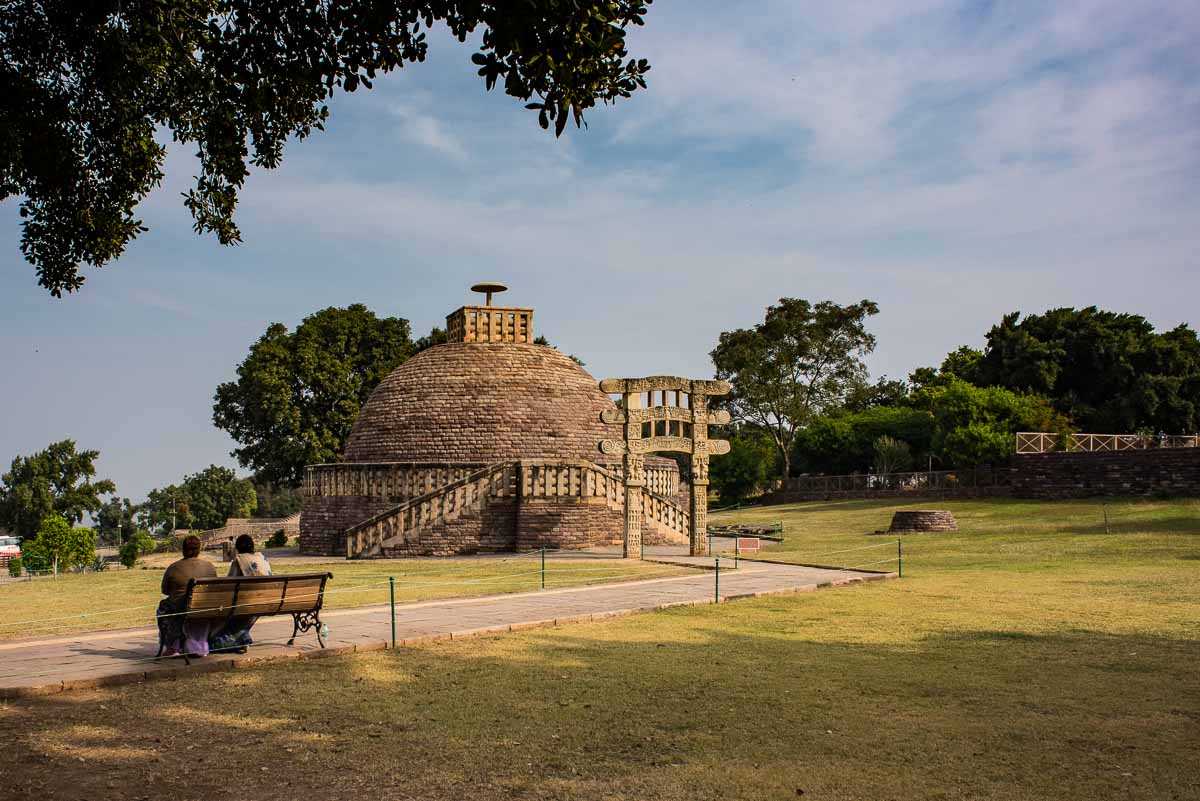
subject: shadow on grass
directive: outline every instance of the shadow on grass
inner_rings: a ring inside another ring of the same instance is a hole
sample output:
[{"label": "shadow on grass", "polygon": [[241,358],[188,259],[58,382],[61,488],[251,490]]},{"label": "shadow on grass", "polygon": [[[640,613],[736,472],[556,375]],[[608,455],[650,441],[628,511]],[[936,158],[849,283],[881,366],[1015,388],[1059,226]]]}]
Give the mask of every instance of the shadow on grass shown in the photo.
[{"label": "shadow on grass", "polygon": [[159,787],[164,798],[238,798],[351,797],[364,792],[379,798],[784,798],[1009,798],[1183,798],[1198,789],[1193,736],[1200,722],[1199,645],[1195,640],[1073,632],[1047,635],[983,628],[890,643],[816,640],[793,621],[794,598],[747,603],[746,614],[730,619],[729,607],[643,616],[620,623],[304,662],[20,702],[0,711],[0,741],[6,742],[6,789],[16,797],[133,798]]}]

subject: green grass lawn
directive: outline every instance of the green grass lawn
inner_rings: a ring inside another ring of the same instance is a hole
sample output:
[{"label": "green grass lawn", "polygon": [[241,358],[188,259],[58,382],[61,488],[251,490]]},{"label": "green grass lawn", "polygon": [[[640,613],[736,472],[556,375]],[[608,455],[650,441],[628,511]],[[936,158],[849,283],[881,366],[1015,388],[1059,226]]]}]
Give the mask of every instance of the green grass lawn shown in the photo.
[{"label": "green grass lawn", "polygon": [[[172,558],[154,558],[152,568],[75,574],[0,585],[0,640],[4,640],[151,625],[160,596],[163,568]],[[320,561],[277,559],[271,563],[275,574],[326,571],[335,574],[327,586],[325,607],[332,609],[388,602],[388,576],[396,578],[396,601],[402,603],[450,597],[533,591],[542,585],[538,555],[507,555],[488,558],[423,560]],[[686,569],[616,560],[548,558],[545,580],[547,589],[627,579],[686,573]],[[224,575],[229,566],[216,562],[217,574]]]},{"label": "green grass lawn", "polygon": [[[963,529],[958,533],[905,537],[905,579],[849,588],[665,611],[606,622],[304,662],[18,702],[0,709],[0,741],[6,742],[6,788],[17,797],[134,797],[171,785],[179,798],[377,797],[387,799],[969,799],[1199,799],[1200,779],[1200,505],[1193,501],[1109,504],[1111,534],[1105,534],[1099,504],[990,501],[920,504],[953,509]],[[786,520],[788,541],[767,556],[793,559],[874,542],[864,532],[886,527],[893,504],[809,504],[741,512],[739,519]]]}]

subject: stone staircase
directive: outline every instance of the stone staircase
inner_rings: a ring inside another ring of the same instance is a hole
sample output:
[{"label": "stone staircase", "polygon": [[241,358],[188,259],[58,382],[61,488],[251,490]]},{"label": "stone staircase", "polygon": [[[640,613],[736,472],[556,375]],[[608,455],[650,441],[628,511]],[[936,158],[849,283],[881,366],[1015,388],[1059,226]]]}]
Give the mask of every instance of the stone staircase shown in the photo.
[{"label": "stone staircase", "polygon": [[[624,489],[621,477],[611,470],[587,461],[569,462],[525,461],[498,463],[477,469],[442,486],[406,500],[347,529],[345,533],[347,558],[382,557],[388,549],[420,550],[421,540],[437,526],[448,524],[465,515],[482,514],[489,504],[499,499],[517,499],[534,502],[558,498],[603,498],[608,511],[624,511]],[[689,512],[673,500],[646,487],[642,494],[644,525],[655,538],[665,541],[687,542],[690,519]]]},{"label": "stone staircase", "polygon": [[516,463],[498,463],[477,470],[446,485],[407,500],[346,530],[346,551],[348,559],[382,556],[385,548],[419,543],[422,533],[436,525],[450,522],[470,512],[480,512],[491,499],[499,497],[513,497],[516,492]]}]

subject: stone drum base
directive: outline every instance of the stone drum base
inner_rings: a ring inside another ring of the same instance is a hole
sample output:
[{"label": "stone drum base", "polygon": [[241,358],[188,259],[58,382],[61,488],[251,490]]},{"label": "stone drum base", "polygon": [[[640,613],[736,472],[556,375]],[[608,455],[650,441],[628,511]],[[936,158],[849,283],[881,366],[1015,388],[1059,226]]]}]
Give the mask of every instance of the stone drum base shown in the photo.
[{"label": "stone drum base", "polygon": [[888,533],[936,532],[957,531],[958,527],[955,519],[950,511],[942,510],[902,510],[894,513]]}]

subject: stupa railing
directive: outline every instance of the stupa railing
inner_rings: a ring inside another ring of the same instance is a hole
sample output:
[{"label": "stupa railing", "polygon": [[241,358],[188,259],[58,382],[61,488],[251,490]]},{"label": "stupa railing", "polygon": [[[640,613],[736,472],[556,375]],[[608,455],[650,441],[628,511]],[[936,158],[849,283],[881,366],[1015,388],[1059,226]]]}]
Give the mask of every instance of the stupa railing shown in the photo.
[{"label": "stupa railing", "polygon": [[418,543],[422,531],[435,524],[451,522],[466,512],[480,509],[491,498],[514,496],[517,491],[517,471],[515,463],[499,463],[478,469],[442,487],[409,499],[346,530],[346,553],[348,558],[377,555],[386,547]]},{"label": "stupa railing", "polygon": [[[424,528],[456,519],[464,512],[478,510],[491,499],[501,497],[529,499],[566,498],[593,499],[611,509],[622,509],[625,501],[624,482],[620,472],[586,460],[521,460],[487,465],[392,463],[351,463],[309,467],[306,494],[318,496],[369,496],[397,498],[397,505],[346,530],[346,551],[348,558],[376,555],[385,547],[418,542]],[[688,534],[690,518],[687,510],[671,499],[677,484],[669,475],[641,494],[644,518],[681,535]],[[658,468],[662,474],[671,474],[670,468]]]},{"label": "stupa railing", "polygon": [[487,465],[483,463],[444,463],[385,462],[381,463],[338,463],[307,466],[303,490],[305,495],[315,497],[362,496],[398,499],[413,498],[436,490],[459,480]]},{"label": "stupa railing", "polygon": [[[379,463],[338,463],[307,466],[303,494],[312,497],[364,496],[393,499],[397,501],[422,495],[459,480],[488,465],[484,463],[444,463],[383,462]],[[521,460],[529,469],[528,480],[523,486],[536,495],[545,494],[547,486],[557,495],[578,494],[579,481],[590,481],[586,494],[590,497],[601,475],[615,475],[617,482],[621,481],[620,468],[613,472],[587,460]],[[646,468],[647,490],[670,498],[677,493],[679,484],[678,472],[670,467],[651,466]]]}]

